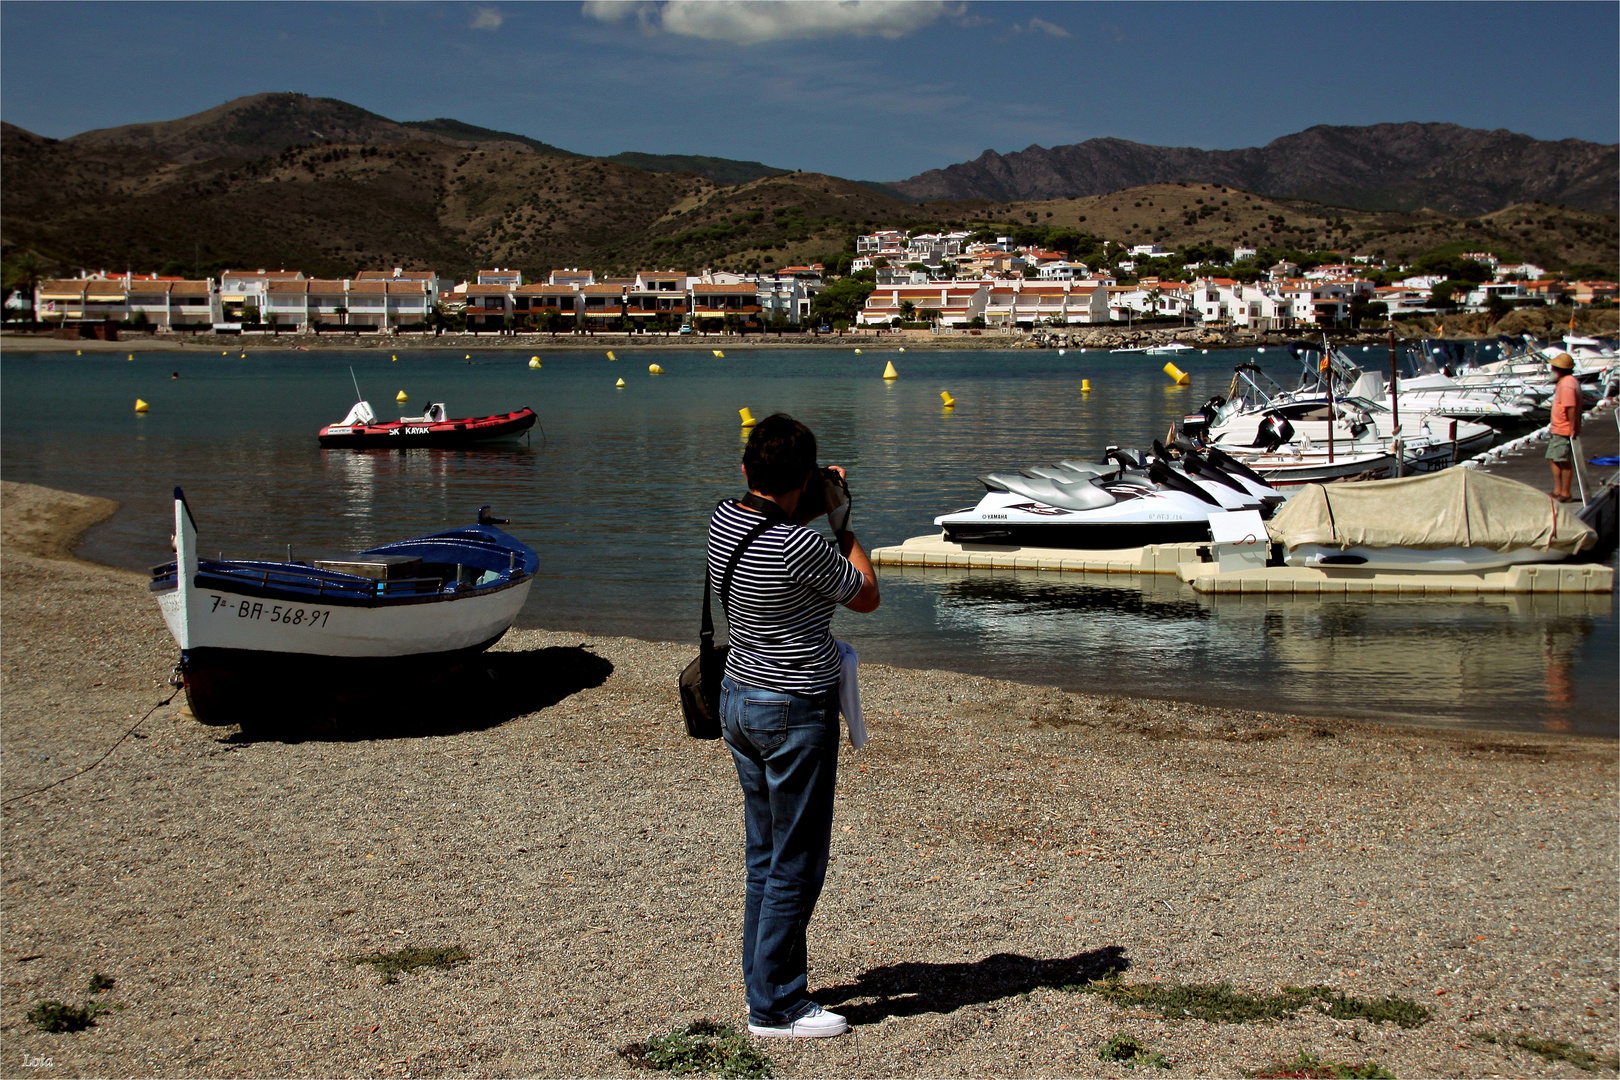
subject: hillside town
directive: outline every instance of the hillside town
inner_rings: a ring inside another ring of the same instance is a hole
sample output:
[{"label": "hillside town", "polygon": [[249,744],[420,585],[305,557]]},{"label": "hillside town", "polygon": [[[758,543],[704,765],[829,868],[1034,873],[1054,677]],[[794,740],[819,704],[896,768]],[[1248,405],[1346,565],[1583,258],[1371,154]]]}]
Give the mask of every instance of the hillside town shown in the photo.
[{"label": "hillside town", "polygon": [[820,262],[761,272],[646,270],[624,277],[599,276],[591,269],[562,268],[537,281],[514,269],[480,269],[472,280],[455,281],[431,270],[366,270],[344,279],[316,279],[296,270],[229,270],[205,279],[101,272],[38,282],[31,298],[21,291],[7,300],[8,319],[23,316],[73,336],[106,336],[106,328],[176,334],[733,333],[901,328],[946,333],[978,330],[1013,331],[1150,322],[1254,332],[1361,326],[1363,320],[1552,305],[1607,307],[1616,304],[1617,284],[1611,281],[1566,281],[1531,263],[1505,263],[1489,252],[1469,252],[1426,266],[1386,267],[1367,255],[1305,266],[1285,258],[1266,265],[1255,247],[1205,254],[1195,265],[1154,243],[1118,250],[1096,269],[1062,252],[983,233],[883,230],[856,237],[846,277],[835,277]]}]

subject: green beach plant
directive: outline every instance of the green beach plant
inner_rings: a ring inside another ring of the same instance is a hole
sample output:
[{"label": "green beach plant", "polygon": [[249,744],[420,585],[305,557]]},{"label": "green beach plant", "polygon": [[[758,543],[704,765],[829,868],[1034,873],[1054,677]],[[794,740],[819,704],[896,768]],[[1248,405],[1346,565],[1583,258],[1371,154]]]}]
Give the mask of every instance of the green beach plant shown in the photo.
[{"label": "green beach plant", "polygon": [[770,1060],[752,1046],[746,1038],[733,1027],[705,1019],[701,1019],[682,1028],[622,1047],[618,1054],[632,1064],[645,1069],[670,1072],[675,1075],[702,1073],[727,1078],[768,1078],[772,1076]]},{"label": "green beach plant", "polygon": [[1061,987],[1068,992],[1092,993],[1117,1006],[1151,1009],[1169,1018],[1193,1018],[1218,1023],[1253,1023],[1290,1018],[1306,1008],[1314,1008],[1330,1018],[1341,1020],[1364,1019],[1375,1023],[1392,1022],[1403,1028],[1415,1028],[1427,1022],[1430,1014],[1426,1008],[1401,998],[1366,999],[1350,996],[1326,986],[1294,987],[1284,986],[1279,994],[1249,994],[1233,990],[1229,984],[1155,984],[1127,983],[1116,973],[1092,982]]},{"label": "green beach plant", "polygon": [[382,984],[396,983],[398,974],[412,971],[425,967],[448,969],[470,961],[470,954],[458,947],[438,947],[434,948],[408,948],[386,953],[363,954],[348,958],[352,964],[372,966],[378,973]]},{"label": "green beach plant", "polygon": [[1396,1080],[1395,1074],[1371,1059],[1358,1064],[1329,1061],[1307,1052],[1302,1049],[1294,1060],[1283,1062],[1279,1061],[1267,1068],[1246,1074],[1256,1080]]},{"label": "green beach plant", "polygon": [[1135,1037],[1124,1033],[1111,1037],[1099,1051],[1099,1058],[1104,1061],[1121,1063],[1131,1067],[1145,1067],[1168,1069],[1172,1067],[1172,1063],[1156,1052],[1150,1051],[1146,1045]]}]

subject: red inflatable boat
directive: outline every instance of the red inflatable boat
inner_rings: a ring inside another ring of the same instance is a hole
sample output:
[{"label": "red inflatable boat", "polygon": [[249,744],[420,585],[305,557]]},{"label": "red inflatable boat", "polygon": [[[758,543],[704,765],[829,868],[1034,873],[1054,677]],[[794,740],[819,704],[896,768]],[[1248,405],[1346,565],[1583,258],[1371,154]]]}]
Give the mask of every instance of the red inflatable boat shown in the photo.
[{"label": "red inflatable boat", "polygon": [[529,407],[510,413],[480,417],[448,418],[443,403],[431,403],[422,416],[401,418],[396,422],[378,422],[368,402],[360,401],[353,407],[343,421],[323,427],[318,434],[321,447],[375,448],[462,447],[521,436],[537,422],[536,413]]}]

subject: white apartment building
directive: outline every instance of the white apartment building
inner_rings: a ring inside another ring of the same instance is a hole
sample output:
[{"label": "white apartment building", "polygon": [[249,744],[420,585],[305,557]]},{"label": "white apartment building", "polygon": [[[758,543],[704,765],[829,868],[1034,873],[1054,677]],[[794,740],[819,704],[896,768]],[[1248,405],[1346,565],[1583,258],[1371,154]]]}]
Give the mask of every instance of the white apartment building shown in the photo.
[{"label": "white apartment building", "polygon": [[117,277],[93,277],[39,281],[34,290],[34,310],[39,321],[64,325],[79,322],[101,323],[134,320],[160,331],[202,332],[212,329],[219,315],[219,295],[214,279],[192,280],[125,275]]},{"label": "white apartment building", "polygon": [[1108,323],[1111,317],[1109,289],[1091,283],[1020,281],[994,285],[989,290],[984,315],[988,327],[1032,329],[1038,326],[1063,326]]},{"label": "white apartment building", "polygon": [[425,331],[436,300],[430,276],[411,280],[307,279],[300,278],[267,282],[266,304],[261,317],[272,331],[375,333],[404,331]]},{"label": "white apartment building", "polygon": [[214,326],[215,331],[240,332],[245,320],[250,324],[255,315],[260,322],[268,321],[267,299],[270,283],[305,280],[304,274],[296,271],[259,271],[225,270],[220,277],[219,309]]},{"label": "white apartment building", "polygon": [[555,286],[560,285],[578,288],[596,284],[593,271],[573,268],[552,270],[547,283]]},{"label": "white apartment building", "polygon": [[1083,263],[1071,262],[1067,260],[1060,260],[1041,264],[1037,270],[1039,280],[1062,280],[1067,281],[1088,279],[1091,275],[1090,268]]},{"label": "white apartment building", "polygon": [[1194,314],[1206,323],[1221,323],[1257,331],[1291,328],[1298,317],[1294,295],[1285,293],[1282,287],[1272,282],[1243,283],[1223,278],[1202,278],[1193,283],[1190,298]]},{"label": "white apartment building", "polygon": [[894,285],[875,290],[868,298],[856,321],[858,326],[888,326],[893,320],[903,318],[903,311],[913,312],[912,317],[921,320],[925,311],[939,311],[937,324],[951,328],[962,327],[973,319],[984,314],[990,288],[986,283],[954,281],[919,285]]}]

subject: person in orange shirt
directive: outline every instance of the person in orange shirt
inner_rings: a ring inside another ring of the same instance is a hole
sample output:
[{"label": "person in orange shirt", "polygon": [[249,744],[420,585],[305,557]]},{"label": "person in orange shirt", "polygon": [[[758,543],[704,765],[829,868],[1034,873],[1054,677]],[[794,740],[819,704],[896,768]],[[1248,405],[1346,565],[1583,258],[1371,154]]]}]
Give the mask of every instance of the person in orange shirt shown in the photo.
[{"label": "person in orange shirt", "polygon": [[1579,436],[1581,419],[1579,384],[1573,373],[1573,359],[1566,353],[1559,353],[1549,361],[1557,380],[1551,409],[1550,440],[1546,453],[1553,475],[1553,498],[1565,502],[1575,501],[1570,491],[1575,467],[1573,440]]}]

